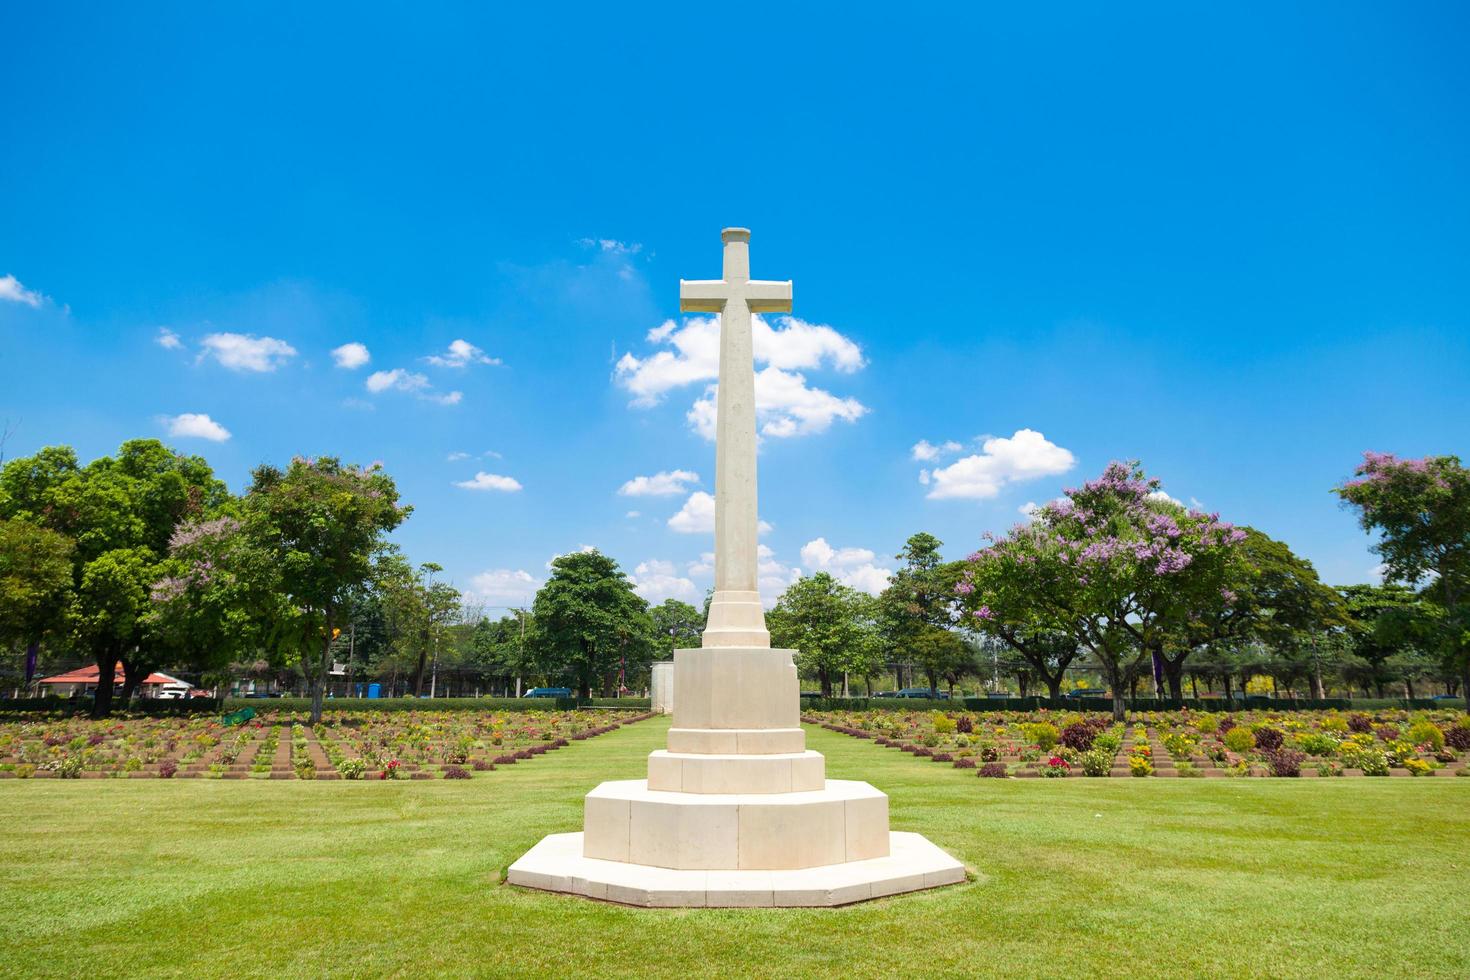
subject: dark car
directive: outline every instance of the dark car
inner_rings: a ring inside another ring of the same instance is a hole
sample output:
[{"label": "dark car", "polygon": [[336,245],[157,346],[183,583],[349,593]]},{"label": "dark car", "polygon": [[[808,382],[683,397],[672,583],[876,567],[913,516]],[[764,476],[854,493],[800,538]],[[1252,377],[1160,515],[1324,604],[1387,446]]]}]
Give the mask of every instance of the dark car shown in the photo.
[{"label": "dark car", "polygon": [[802,691],[799,696],[803,699],[816,698],[822,697],[821,691]]},{"label": "dark car", "polygon": [[1068,698],[1105,698],[1109,696],[1105,690],[1083,689],[1075,689],[1064,696]]},{"label": "dark car", "polygon": [[894,696],[900,698],[935,699],[943,700],[949,698],[948,692],[941,692],[928,688],[922,688],[912,687],[900,690]]},{"label": "dark car", "polygon": [[571,689],[564,687],[537,687],[527,691],[523,696],[527,698],[568,698],[572,696]]}]

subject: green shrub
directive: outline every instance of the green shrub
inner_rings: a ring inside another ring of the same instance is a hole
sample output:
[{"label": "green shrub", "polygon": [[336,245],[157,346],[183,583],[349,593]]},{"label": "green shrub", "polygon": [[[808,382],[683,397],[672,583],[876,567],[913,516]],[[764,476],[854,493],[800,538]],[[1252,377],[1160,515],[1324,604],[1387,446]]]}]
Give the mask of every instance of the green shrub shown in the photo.
[{"label": "green shrub", "polygon": [[355,758],[344,758],[338,763],[336,768],[343,779],[352,780],[361,780],[365,774],[367,767],[363,760]]},{"label": "green shrub", "polygon": [[1043,751],[1049,751],[1057,745],[1060,734],[1056,726],[1048,722],[1041,722],[1023,725],[1022,729],[1028,740],[1034,744]]},{"label": "green shrub", "polygon": [[1093,749],[1107,752],[1111,755],[1116,755],[1121,748],[1122,736],[1115,730],[1101,733],[1096,736],[1093,742]]},{"label": "green shrub", "polygon": [[1191,762],[1180,762],[1177,766],[1177,776],[1183,778],[1203,778],[1203,772]]},{"label": "green shrub", "polygon": [[1129,766],[1131,775],[1135,777],[1146,777],[1152,775],[1154,770],[1152,763],[1146,756],[1134,755],[1129,757]]},{"label": "green shrub", "polygon": [[1252,750],[1255,746],[1255,736],[1250,730],[1243,727],[1235,727],[1225,733],[1224,742],[1227,748],[1238,754],[1243,754]]},{"label": "green shrub", "polygon": [[932,722],[935,732],[942,734],[950,734],[956,732],[956,723],[954,719],[940,711],[934,711],[932,714]]},{"label": "green shrub", "polygon": [[1310,755],[1320,757],[1332,756],[1337,752],[1338,740],[1330,735],[1318,732],[1307,732],[1298,737],[1297,742],[1300,748]]},{"label": "green shrub", "polygon": [[1426,760],[1415,758],[1405,760],[1404,766],[1414,777],[1427,775],[1433,770],[1433,766]]},{"label": "green shrub", "polygon": [[1407,740],[1416,745],[1428,744],[1432,750],[1436,752],[1444,748],[1445,742],[1444,732],[1437,725],[1427,720],[1419,720],[1410,727]]},{"label": "green shrub", "polygon": [[1180,732],[1171,731],[1163,736],[1162,740],[1165,748],[1171,756],[1177,759],[1186,759],[1191,756],[1197,744],[1195,739]]},{"label": "green shrub", "polygon": [[1194,722],[1195,729],[1203,734],[1213,734],[1218,730],[1219,724],[1219,719],[1215,716],[1211,714],[1205,714],[1197,717]]},{"label": "green shrub", "polygon": [[314,764],[308,759],[304,759],[295,763],[294,770],[297,778],[305,780],[315,779],[316,773]]},{"label": "green shrub", "polygon": [[1115,753],[1096,748],[1081,754],[1079,760],[1085,775],[1091,777],[1107,777],[1110,773]]}]

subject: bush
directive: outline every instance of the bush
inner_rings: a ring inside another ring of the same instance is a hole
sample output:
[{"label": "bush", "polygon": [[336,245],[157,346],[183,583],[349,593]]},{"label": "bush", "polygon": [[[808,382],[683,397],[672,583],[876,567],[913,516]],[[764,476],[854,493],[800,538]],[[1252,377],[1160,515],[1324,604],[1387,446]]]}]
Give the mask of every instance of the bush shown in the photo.
[{"label": "bush", "polygon": [[1098,734],[1093,740],[1093,749],[1103,751],[1115,756],[1122,746],[1122,736],[1114,731],[1108,731]]},{"label": "bush", "polygon": [[1233,716],[1227,714],[1217,722],[1217,732],[1222,736],[1236,727],[1236,722]]},{"label": "bush", "polygon": [[1263,727],[1256,730],[1254,734],[1254,744],[1256,748],[1266,753],[1271,753],[1280,749],[1284,741],[1284,736],[1282,732],[1276,729],[1268,727]]},{"label": "bush", "polygon": [[1067,726],[1060,732],[1060,741],[1062,745],[1075,750],[1084,752],[1091,749],[1098,735],[1095,727],[1084,722],[1077,722]]},{"label": "bush", "polygon": [[514,755],[502,755],[497,757],[493,761],[494,765],[500,766],[507,765],[514,765],[517,761],[517,757]]},{"label": "bush", "polygon": [[1427,720],[1420,720],[1411,725],[1408,734],[1409,741],[1416,745],[1429,745],[1432,751],[1438,751],[1445,747],[1445,734],[1438,726]]},{"label": "bush", "polygon": [[997,762],[989,762],[979,768],[977,775],[982,778],[1004,778],[1008,776],[1007,766],[1003,763]]},{"label": "bush", "polygon": [[1177,776],[1181,778],[1203,778],[1203,772],[1193,764],[1188,762],[1180,762],[1177,768]]},{"label": "bush", "polygon": [[1374,730],[1372,720],[1368,715],[1361,713],[1356,713],[1347,717],[1346,723],[1350,731],[1357,733],[1370,733]]},{"label": "bush", "polygon": [[178,766],[174,760],[168,759],[160,763],[158,774],[160,778],[173,778],[177,772]]},{"label": "bush", "polygon": [[973,769],[977,766],[972,758],[957,758],[953,764],[954,768],[959,769]]},{"label": "bush", "polygon": [[1220,721],[1216,716],[1209,714],[1204,714],[1197,717],[1194,721],[1194,725],[1197,731],[1203,734],[1213,734],[1219,729]]},{"label": "bush", "polygon": [[1336,753],[1339,741],[1330,735],[1319,732],[1309,732],[1301,735],[1297,740],[1299,747],[1310,755],[1320,757],[1330,756]]},{"label": "bush", "polygon": [[1267,764],[1273,776],[1282,777],[1299,777],[1302,763],[1306,758],[1305,753],[1296,750],[1285,748],[1280,748],[1267,754]]},{"label": "bush", "polygon": [[1430,763],[1425,760],[1415,758],[1406,760],[1405,759],[1404,766],[1414,777],[1428,775],[1433,769]]},{"label": "bush", "polygon": [[1048,722],[1040,722],[1023,725],[1022,729],[1028,740],[1034,744],[1043,751],[1049,751],[1057,745],[1059,740],[1059,732],[1056,726]]},{"label": "bush", "polygon": [[314,764],[308,759],[304,759],[295,763],[294,770],[297,778],[305,780],[315,779],[316,773]]},{"label": "bush", "polygon": [[60,761],[55,770],[59,778],[70,779],[80,778],[82,768],[82,759],[78,756],[70,756]]},{"label": "bush", "polygon": [[934,711],[932,714],[932,724],[935,732],[941,734],[951,734],[956,731],[957,725],[956,721],[952,718],[940,711]]},{"label": "bush", "polygon": [[1042,775],[1049,778],[1064,777],[1068,775],[1070,771],[1070,766],[1066,760],[1059,756],[1053,756],[1048,761],[1046,765],[1042,770]]},{"label": "bush", "polygon": [[1131,775],[1135,777],[1146,777],[1152,775],[1154,768],[1149,758],[1141,755],[1134,755],[1129,757],[1129,766]]},{"label": "bush", "polygon": [[973,733],[973,719],[968,715],[961,715],[956,720],[956,730],[961,733],[968,734]]},{"label": "bush", "polygon": [[1079,760],[1085,775],[1091,777],[1107,777],[1110,773],[1115,754],[1099,748],[1095,748],[1082,754]]},{"label": "bush", "polygon": [[1187,759],[1192,755],[1197,743],[1195,739],[1180,732],[1169,732],[1163,736],[1162,740],[1165,748],[1174,759]]},{"label": "bush", "polygon": [[1248,752],[1256,746],[1256,742],[1252,733],[1247,729],[1239,727],[1233,727],[1225,731],[1223,738],[1225,746],[1234,753],[1241,754]]},{"label": "bush", "polygon": [[476,759],[472,764],[472,768],[476,771],[489,771],[494,770],[495,766],[490,762],[483,759]]},{"label": "bush", "polygon": [[443,774],[443,779],[467,779],[471,778],[470,772],[459,766],[449,766],[444,769]]},{"label": "bush", "polygon": [[1444,731],[1445,746],[1461,751],[1470,750],[1470,725],[1463,722]]},{"label": "bush", "polygon": [[1384,752],[1374,749],[1363,750],[1359,757],[1357,768],[1361,769],[1365,776],[1388,776],[1390,771],[1389,760]]},{"label": "bush", "polygon": [[340,761],[337,765],[337,770],[343,779],[352,780],[359,780],[363,778],[367,769],[366,763],[362,760],[357,758],[347,758]]}]

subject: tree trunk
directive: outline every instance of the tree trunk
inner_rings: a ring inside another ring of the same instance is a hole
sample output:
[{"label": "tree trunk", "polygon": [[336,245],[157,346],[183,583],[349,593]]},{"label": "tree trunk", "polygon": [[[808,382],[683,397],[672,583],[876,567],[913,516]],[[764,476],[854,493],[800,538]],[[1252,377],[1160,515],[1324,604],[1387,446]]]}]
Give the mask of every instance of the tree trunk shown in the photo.
[{"label": "tree trunk", "polygon": [[121,693],[121,701],[125,710],[130,704],[132,699],[138,692],[148,673],[137,659],[123,658],[122,663],[124,674],[124,681]]},{"label": "tree trunk", "polygon": [[1404,681],[1406,696],[1410,701],[1414,700],[1415,696],[1412,680],[1406,676]]},{"label": "tree trunk", "polygon": [[1227,708],[1229,708],[1233,697],[1232,693],[1231,676],[1228,672],[1223,675],[1224,691],[1224,695]]},{"label": "tree trunk", "polygon": [[1170,698],[1175,702],[1176,706],[1182,703],[1183,698],[1182,687],[1183,657],[1172,661],[1161,655],[1160,659],[1167,684]]},{"label": "tree trunk", "polygon": [[927,668],[925,672],[929,683],[928,696],[932,698],[937,695],[937,671]]},{"label": "tree trunk", "polygon": [[1197,701],[1199,697],[1197,686],[1197,675],[1192,673],[1190,676],[1192,697]]},{"label": "tree trunk", "polygon": [[99,671],[91,717],[97,719],[109,717],[112,705],[114,680],[119,657],[114,653],[98,654],[96,661]]},{"label": "tree trunk", "polygon": [[1313,699],[1320,701],[1326,698],[1320,666],[1314,662],[1311,678],[1311,690]]},{"label": "tree trunk", "polygon": [[421,696],[423,692],[423,684],[428,655],[427,647],[421,647],[419,655],[417,659],[413,683],[413,688],[415,697]]},{"label": "tree trunk", "polygon": [[322,714],[327,670],[330,664],[331,633],[329,625],[321,648],[320,657],[314,677],[310,678],[311,704],[309,719],[309,724],[315,726],[320,723]]},{"label": "tree trunk", "polygon": [[820,691],[823,698],[831,698],[831,681],[829,672],[825,669],[818,668],[818,676]]},{"label": "tree trunk", "polygon": [[1060,700],[1061,696],[1061,685],[1063,677],[1062,672],[1059,670],[1055,677],[1048,674],[1045,678],[1049,692],[1049,696],[1053,701]]}]

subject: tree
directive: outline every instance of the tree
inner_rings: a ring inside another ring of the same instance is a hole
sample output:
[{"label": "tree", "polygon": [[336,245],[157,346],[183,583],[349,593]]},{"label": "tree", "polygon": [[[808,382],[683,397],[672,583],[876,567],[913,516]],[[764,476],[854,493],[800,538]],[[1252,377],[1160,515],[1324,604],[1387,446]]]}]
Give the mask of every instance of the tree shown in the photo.
[{"label": "tree", "polygon": [[[1162,646],[1167,629],[1191,604],[1205,591],[1197,585],[1177,592],[1180,574],[1198,560],[1214,566],[1223,562],[1222,555],[1245,538],[1244,533],[1210,515],[1180,512],[1157,495],[1159,481],[1148,478],[1136,463],[1112,462],[1098,479],[1066,491],[1064,499],[1037,510],[1030,524],[1019,526],[970,557],[971,582],[1007,582],[1005,597],[1030,593],[1028,603],[1002,610],[1016,628],[1068,634],[1090,650],[1112,691],[1115,720],[1124,719],[1124,694],[1138,671]],[[978,589],[965,595],[972,620],[982,629],[999,615]],[[1230,596],[1218,590],[1214,601],[1228,604]]]},{"label": "tree", "polygon": [[917,663],[926,673],[931,691],[937,687],[938,677],[950,671],[965,655],[955,644],[937,637],[933,630],[948,630],[953,624],[954,583],[960,574],[960,563],[944,563],[939,552],[943,542],[928,532],[918,532],[907,539],[904,547],[895,557],[903,563],[879,598],[879,619],[882,636],[899,657]]},{"label": "tree", "polygon": [[21,520],[0,520],[0,650],[23,644],[27,647],[27,681],[39,645],[45,638],[65,633],[65,613],[71,600],[73,542],[66,536]]},{"label": "tree", "polygon": [[1435,613],[1413,588],[1390,583],[1382,585],[1363,584],[1341,587],[1337,591],[1341,597],[1347,643],[1354,660],[1347,664],[1346,677],[1377,697],[1385,697],[1385,686],[1395,678],[1396,672],[1389,664],[1390,659],[1410,646],[1431,647],[1435,646]]},{"label": "tree", "polygon": [[245,531],[279,571],[281,589],[299,615],[292,617],[297,630],[294,644],[311,693],[310,723],[320,722],[326,675],[331,665],[336,632],[344,625],[344,607],[352,593],[371,577],[373,558],[383,546],[383,536],[404,522],[412,508],[398,504],[397,486],[379,464],[366,468],[342,464],[336,457],[296,458],[285,471],[269,465],[258,467],[244,501]]},{"label": "tree", "polygon": [[1441,609],[1434,644],[1449,670],[1459,670],[1465,692],[1470,695],[1470,548],[1470,473],[1455,456],[1436,456],[1404,460],[1387,453],[1366,452],[1353,477],[1335,490],[1343,500],[1357,509],[1362,530],[1381,535],[1372,548],[1383,560],[1385,581],[1423,587],[1423,596]]},{"label": "tree", "polygon": [[538,666],[549,674],[570,674],[575,680],[580,696],[589,698],[593,684],[607,681],[618,666],[646,666],[653,656],[653,623],[644,600],[638,595],[615,561],[594,550],[560,556],[552,561],[552,576],[534,597],[532,645]]},{"label": "tree", "polygon": [[872,670],[877,656],[876,636],[873,627],[873,599],[867,595],[840,583],[825,571],[801,578],[787,588],[767,617],[774,646],[796,650],[796,664],[800,671],[817,676],[823,697],[832,697],[833,678],[845,672],[864,674]]},{"label": "tree", "polygon": [[424,694],[425,672],[429,669],[431,656],[437,657],[440,646],[447,642],[451,625],[459,618],[462,596],[451,584],[433,582],[433,577],[443,571],[443,567],[433,562],[421,564],[416,570],[395,550],[389,549],[378,560],[374,578],[386,601],[390,629],[397,647],[414,662],[412,687],[415,697]]},{"label": "tree", "polygon": [[701,644],[703,631],[706,624],[706,617],[692,605],[669,597],[662,603],[650,609],[655,639],[661,648],[666,639],[672,648],[698,648]]},{"label": "tree", "polygon": [[30,457],[12,459],[0,473],[0,518],[20,519],[72,538],[72,600],[67,619],[73,641],[89,652],[100,671],[92,714],[101,718],[110,712],[116,668],[121,661],[125,670],[125,693],[130,694],[146,671],[139,655],[145,653],[146,603],[151,581],[161,573],[172,535],[181,522],[207,514],[228,499],[228,493],[203,459],[177,454],[156,440],[132,440],[121,445],[116,457],[102,457],[80,468],[75,453],[68,447],[49,447]]}]

